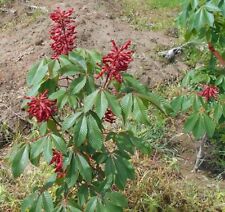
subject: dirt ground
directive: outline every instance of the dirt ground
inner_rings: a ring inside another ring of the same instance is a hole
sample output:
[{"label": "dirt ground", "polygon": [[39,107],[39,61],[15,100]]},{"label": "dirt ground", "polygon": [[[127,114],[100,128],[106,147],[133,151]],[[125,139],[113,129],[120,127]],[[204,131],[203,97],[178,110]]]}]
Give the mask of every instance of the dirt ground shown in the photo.
[{"label": "dirt ground", "polygon": [[[5,8],[14,10],[16,13],[4,12],[0,13],[0,111],[0,120],[10,122],[13,117],[18,117],[20,113],[19,107],[21,100],[25,93],[25,80],[26,74],[30,66],[40,58],[51,54],[48,30],[50,26],[49,12],[58,6],[65,8],[72,7],[75,9],[77,28],[77,46],[90,49],[97,49],[103,52],[107,52],[111,46],[110,41],[113,39],[120,43],[124,42],[130,38],[133,42],[133,46],[135,53],[135,58],[130,70],[133,73],[144,83],[152,87],[174,79],[187,67],[181,62],[177,61],[176,64],[169,64],[156,56],[158,48],[170,48],[176,41],[175,39],[166,35],[162,32],[142,31],[135,31],[133,27],[121,20],[121,9],[119,5],[105,0],[85,0],[79,1],[75,0],[57,1],[22,1],[17,0],[14,4],[5,5]],[[32,11],[28,6],[32,5],[44,7],[43,13],[34,18],[29,16],[35,16],[36,10]]]},{"label": "dirt ground", "polygon": [[[169,63],[156,55],[159,49],[169,49],[174,46],[177,41],[176,39],[167,35],[163,32],[145,31],[138,31],[123,20],[120,6],[107,0],[70,0],[60,1],[54,0],[48,1],[40,0],[26,1],[18,0],[12,4],[4,6],[17,12],[0,12],[0,122],[7,122],[14,129],[17,122],[23,120],[25,115],[20,108],[21,102],[26,90],[25,81],[27,72],[30,66],[44,56],[49,56],[51,53],[48,30],[50,26],[49,12],[58,6],[65,8],[72,7],[75,9],[77,28],[77,46],[90,49],[97,49],[106,53],[111,47],[110,41],[114,38],[117,42],[121,43],[129,39],[133,40],[133,46],[135,53],[135,59],[129,71],[134,74],[144,83],[152,87],[172,81],[178,77],[180,73],[188,68],[179,58],[175,63]],[[186,164],[184,168],[187,178],[193,178],[194,174],[190,174],[190,170],[193,165],[194,149],[190,154],[186,154],[191,145],[184,148],[185,155],[181,156],[182,164]],[[38,12],[29,9],[30,4],[44,8],[43,14],[34,15]],[[208,182],[208,178],[199,175],[194,177]]]}]

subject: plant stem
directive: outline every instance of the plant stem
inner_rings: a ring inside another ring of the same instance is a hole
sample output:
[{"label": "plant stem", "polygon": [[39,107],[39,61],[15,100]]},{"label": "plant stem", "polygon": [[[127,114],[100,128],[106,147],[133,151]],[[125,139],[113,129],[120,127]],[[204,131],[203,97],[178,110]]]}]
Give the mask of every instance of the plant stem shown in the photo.
[{"label": "plant stem", "polygon": [[208,138],[206,134],[205,134],[201,140],[200,142],[199,151],[198,149],[196,160],[195,165],[193,169],[193,172],[197,172],[199,169],[199,168],[201,165],[204,159],[202,159],[203,157],[204,150],[204,146]]},{"label": "plant stem", "polygon": [[218,60],[222,66],[225,66],[225,61],[219,52],[216,50],[211,42],[208,43],[208,48],[212,53]]}]

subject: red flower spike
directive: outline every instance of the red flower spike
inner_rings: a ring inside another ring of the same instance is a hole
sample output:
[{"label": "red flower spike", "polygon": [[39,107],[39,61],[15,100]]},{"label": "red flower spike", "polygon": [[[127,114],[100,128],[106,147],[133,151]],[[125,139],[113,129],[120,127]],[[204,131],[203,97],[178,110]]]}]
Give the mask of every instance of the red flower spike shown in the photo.
[{"label": "red flower spike", "polygon": [[57,173],[57,177],[59,178],[63,178],[65,175],[64,171],[63,170],[63,157],[62,153],[55,150],[53,150],[53,156],[51,162],[50,160],[50,164],[54,164],[55,166],[55,173]]},{"label": "red flower spike", "polygon": [[217,97],[219,93],[219,89],[215,86],[211,85],[204,85],[203,90],[197,94],[201,95],[199,96],[206,97],[204,98],[208,101],[213,98],[217,98]]},{"label": "red flower spike", "polygon": [[120,83],[122,82],[122,77],[121,72],[127,70],[130,63],[131,62],[133,61],[132,57],[133,53],[133,51],[127,49],[130,47],[131,43],[131,41],[130,40],[126,42],[123,46],[119,47],[116,44],[114,40],[112,40],[112,49],[110,52],[110,53],[103,57],[102,62],[103,64],[101,72],[97,75],[97,79],[101,77],[106,73],[108,78],[111,80],[111,79],[115,79],[116,80]]},{"label": "red flower spike", "polygon": [[71,17],[74,11],[72,8],[71,8],[66,11],[62,10],[58,7],[55,11],[50,14],[50,17],[54,23],[50,31],[50,37],[53,41],[53,43],[51,43],[51,47],[55,53],[52,55],[52,59],[58,59],[59,56],[64,54],[65,55],[66,55],[71,51],[74,49],[75,45],[76,33],[76,29],[75,22]]},{"label": "red flower spike", "polygon": [[114,113],[113,113],[111,109],[107,109],[107,110],[103,119],[105,121],[112,124],[113,123],[115,123],[116,119],[116,117]]},{"label": "red flower spike", "polygon": [[38,122],[47,121],[56,111],[56,101],[49,100],[47,96],[48,91],[46,89],[46,91],[40,94],[36,97],[26,97],[24,98],[32,100],[28,103],[28,112],[30,116],[36,117]]}]

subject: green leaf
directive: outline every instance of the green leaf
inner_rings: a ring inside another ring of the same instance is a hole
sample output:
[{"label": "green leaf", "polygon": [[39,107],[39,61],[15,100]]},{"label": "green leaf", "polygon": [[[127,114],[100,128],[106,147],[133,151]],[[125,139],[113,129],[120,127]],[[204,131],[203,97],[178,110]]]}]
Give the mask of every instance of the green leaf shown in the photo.
[{"label": "green leaf", "polygon": [[223,114],[223,109],[222,105],[220,105],[219,103],[215,105],[214,108],[214,117],[216,120],[218,122]]},{"label": "green leaf", "polygon": [[84,87],[86,83],[87,79],[86,77],[82,76],[80,76],[80,77],[76,79],[71,83],[70,88],[72,90],[72,94],[76,94],[80,92]]},{"label": "green leaf", "polygon": [[78,148],[83,142],[84,142],[87,136],[87,130],[88,132],[87,125],[87,120],[86,116],[83,116],[83,118],[79,120],[78,124],[75,126],[74,131],[74,142]]},{"label": "green leaf", "polygon": [[188,118],[185,123],[184,126],[184,130],[186,133],[190,132],[194,129],[195,125],[199,118],[199,114],[195,113],[193,114],[189,117]]},{"label": "green leaf", "polygon": [[69,188],[73,187],[76,183],[79,176],[78,168],[76,162],[76,160],[74,154],[73,154],[70,161],[69,166],[67,169],[66,182],[67,183]]},{"label": "green leaf", "polygon": [[103,136],[101,130],[98,125],[95,119],[91,116],[89,116],[88,119],[88,141],[93,148],[97,150],[100,150],[102,148],[103,142]]},{"label": "green leaf", "polygon": [[54,134],[50,135],[52,136],[54,145],[55,145],[56,149],[60,151],[64,154],[68,153],[67,152],[67,146],[63,138],[60,137]]},{"label": "green leaf", "polygon": [[21,149],[17,151],[17,153],[13,159],[12,164],[12,170],[14,177],[19,177],[24,170],[27,165],[28,165],[29,161],[29,145],[23,145]]},{"label": "green leaf", "polygon": [[95,91],[89,95],[84,99],[84,111],[85,113],[92,109],[92,108],[96,101],[99,91],[100,90],[97,90]]},{"label": "green leaf", "polygon": [[113,205],[118,206],[123,208],[127,208],[128,206],[128,202],[125,196],[118,192],[113,192],[109,193],[110,192],[106,193],[105,198],[107,203],[111,203]]},{"label": "green leaf", "polygon": [[45,145],[46,139],[47,141],[46,137],[42,137],[44,138],[41,138],[38,140],[32,143],[31,144],[31,148],[30,155],[31,153],[31,158],[37,158],[43,151],[43,149]]},{"label": "green leaf", "polygon": [[67,206],[70,212],[82,212],[81,208],[79,206],[75,200],[74,199],[70,199],[68,202],[68,205]]},{"label": "green leaf", "polygon": [[43,207],[44,211],[47,212],[52,212],[54,210],[54,206],[53,203],[52,198],[48,191],[45,191],[42,195]]},{"label": "green leaf", "polygon": [[215,131],[216,125],[213,121],[208,115],[204,114],[204,124],[206,131],[206,132],[208,136],[208,137],[212,137],[213,136]]},{"label": "green leaf", "polygon": [[22,202],[21,208],[21,212],[26,212],[27,210],[27,209],[31,208],[31,207],[35,201],[38,197],[38,193],[32,193],[32,194],[25,198]]},{"label": "green leaf", "polygon": [[80,54],[74,51],[70,53],[69,56],[70,61],[71,61],[75,64],[79,65],[82,70],[86,72],[87,70],[87,66],[86,62],[84,58],[80,56]]},{"label": "green leaf", "polygon": [[126,95],[122,98],[121,103],[121,105],[122,111],[124,115],[124,119],[126,120],[129,116],[131,113],[133,106],[133,97],[131,93],[130,93]]},{"label": "green leaf", "polygon": [[65,95],[66,91],[67,90],[61,89],[53,93],[49,96],[49,99],[53,100],[58,99]]},{"label": "green leaf", "polygon": [[34,75],[27,77],[31,79],[32,77],[31,83],[30,81],[30,85],[35,85],[40,84],[40,83],[44,78],[46,75],[48,71],[48,64],[44,64],[44,62],[41,62],[37,69],[36,69],[35,73],[31,73]]},{"label": "green leaf", "polygon": [[107,161],[106,159],[105,168],[105,174],[108,176],[113,175],[111,174],[115,174],[116,170],[115,165],[111,157],[108,157]]},{"label": "green leaf", "polygon": [[60,65],[58,60],[51,60],[48,64],[49,71],[50,77],[50,78],[54,78],[58,76],[59,74]]},{"label": "green leaf", "polygon": [[105,93],[108,103],[112,111],[115,115],[119,117],[121,116],[121,111],[122,113],[121,108],[119,102],[115,96],[106,91],[103,93]]},{"label": "green leaf", "polygon": [[86,202],[89,196],[89,189],[87,185],[82,185],[79,189],[77,193],[77,194],[79,205],[83,206]]},{"label": "green leaf", "polygon": [[48,90],[48,94],[54,93],[57,87],[57,80],[55,79],[48,79],[44,81],[41,85],[38,91],[40,92],[38,93],[41,93],[47,90]]},{"label": "green leaf", "polygon": [[194,21],[195,27],[195,28],[199,30],[200,29],[206,26],[209,26],[213,27],[214,21],[214,15],[211,13],[207,11],[205,7],[201,7],[196,13]]},{"label": "green leaf", "polygon": [[199,139],[203,137],[206,132],[204,121],[204,119],[202,115],[200,115],[192,131],[194,136],[197,138],[195,139]]},{"label": "green leaf", "polygon": [[86,207],[85,212],[95,212],[96,210],[98,200],[97,197],[92,197],[88,202]]},{"label": "green leaf", "polygon": [[34,212],[32,211],[36,212],[40,212],[41,211],[43,206],[42,198],[40,195],[37,200],[37,202],[36,200],[34,204],[33,204],[31,209],[30,212]]},{"label": "green leaf", "polygon": [[43,60],[39,62],[36,64],[34,64],[28,72],[27,76],[26,81],[28,85],[29,86],[33,85],[32,82],[35,75],[37,71],[39,66],[44,64],[44,61]]},{"label": "green leaf", "polygon": [[171,105],[173,109],[176,113],[180,112],[182,109],[182,105],[184,100],[184,96],[180,96],[178,97],[177,97],[174,99],[173,100],[171,103]]},{"label": "green leaf", "polygon": [[45,147],[43,153],[44,158],[49,164],[51,160],[53,155],[52,148],[52,141],[49,139],[47,139],[45,143]]},{"label": "green leaf", "polygon": [[134,101],[133,114],[136,120],[143,123],[148,123],[148,118],[147,109],[145,105],[143,104],[142,100],[138,97],[134,97]]},{"label": "green leaf", "polygon": [[145,94],[137,94],[135,95],[142,99],[146,100],[158,109],[162,111],[162,112],[166,114],[169,114],[174,111],[172,109],[170,106],[166,101],[166,100],[158,95],[154,94],[156,93],[149,92],[145,92]]},{"label": "green leaf", "polygon": [[85,181],[90,182],[92,179],[92,171],[90,166],[87,161],[82,155],[78,154],[77,153],[76,162],[76,163],[78,167],[79,171],[81,175],[84,179]]},{"label": "green leaf", "polygon": [[221,9],[216,5],[212,2],[207,2],[205,6],[208,11],[213,12],[221,12]]},{"label": "green leaf", "polygon": [[68,102],[71,108],[72,107],[75,111],[77,107],[77,97],[74,95],[69,94],[68,98]]},{"label": "green leaf", "polygon": [[102,119],[103,118],[108,107],[108,102],[104,92],[100,92],[97,97],[96,104],[96,112],[100,119]]},{"label": "green leaf", "polygon": [[83,113],[80,112],[76,112],[78,113],[75,113],[66,118],[63,123],[62,126],[63,131],[64,131],[72,127],[73,127],[73,126],[75,123],[78,117]]}]

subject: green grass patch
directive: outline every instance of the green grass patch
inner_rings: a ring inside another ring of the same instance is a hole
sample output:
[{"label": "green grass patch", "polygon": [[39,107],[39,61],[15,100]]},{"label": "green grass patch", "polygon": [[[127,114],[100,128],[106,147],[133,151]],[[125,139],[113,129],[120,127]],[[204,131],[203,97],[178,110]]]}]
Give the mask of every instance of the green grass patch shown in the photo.
[{"label": "green grass patch", "polygon": [[166,30],[174,26],[175,26],[175,20],[180,9],[181,8],[182,0],[176,0],[172,1],[168,0],[122,0],[123,11],[125,16],[129,19],[127,20],[138,29],[141,30],[145,29],[158,31],[159,30]]}]

